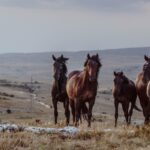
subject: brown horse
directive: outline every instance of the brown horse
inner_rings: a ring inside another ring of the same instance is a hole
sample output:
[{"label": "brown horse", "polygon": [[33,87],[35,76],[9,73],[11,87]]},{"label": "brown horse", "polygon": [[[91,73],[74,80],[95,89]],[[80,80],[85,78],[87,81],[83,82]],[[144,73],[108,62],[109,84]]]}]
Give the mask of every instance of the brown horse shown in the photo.
[{"label": "brown horse", "polygon": [[87,58],[87,59],[84,65],[84,67],[85,67],[83,71],[74,71],[70,73],[67,84],[66,89],[67,89],[67,93],[69,98],[69,102],[72,110],[73,120],[73,121],[77,127],[78,123],[78,122],[81,117],[81,109],[85,107],[87,105],[84,103],[88,102],[89,106],[88,111],[88,126],[90,127],[91,125],[92,109],[95,102],[96,94],[97,94],[98,78],[99,70],[101,66],[101,63],[98,54],[96,55],[90,56],[88,53]]},{"label": "brown horse", "polygon": [[54,73],[54,80],[51,93],[52,97],[52,100],[54,108],[54,112],[55,124],[57,124],[57,116],[58,118],[57,105],[58,101],[63,103],[64,109],[65,109],[66,123],[68,126],[70,117],[69,105],[69,101],[66,91],[66,85],[67,79],[66,74],[67,72],[66,61],[69,59],[62,56],[64,55],[61,55],[61,56],[57,58],[53,55],[52,56],[52,57],[54,61],[53,67]]},{"label": "brown horse", "polygon": [[140,99],[140,103],[142,107],[143,111],[143,114],[145,118],[145,124],[149,123],[150,119],[150,102],[146,91],[148,90],[148,84],[150,80],[150,57],[148,57],[145,55],[144,57],[146,62],[143,66],[143,70],[142,71],[138,76],[136,80],[136,87],[139,99]]},{"label": "brown horse", "polygon": [[[124,113],[127,125],[128,123],[129,125],[131,121],[131,117],[133,112],[133,108],[134,108],[139,111],[141,110],[139,109],[138,109],[136,105],[135,106],[137,95],[136,88],[134,82],[128,79],[123,73],[124,72],[114,72],[114,77],[115,75],[114,82],[113,95],[114,99],[115,111],[115,127],[117,126],[118,112],[118,106],[120,102],[122,105],[122,106]],[[129,111],[129,105],[131,102],[131,107]]]}]

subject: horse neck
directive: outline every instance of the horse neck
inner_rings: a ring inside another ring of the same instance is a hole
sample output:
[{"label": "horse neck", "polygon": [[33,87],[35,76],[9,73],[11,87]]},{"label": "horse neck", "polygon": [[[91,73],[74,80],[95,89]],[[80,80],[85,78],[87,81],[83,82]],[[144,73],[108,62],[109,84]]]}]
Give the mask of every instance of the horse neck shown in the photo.
[{"label": "horse neck", "polygon": [[94,82],[90,82],[89,79],[89,75],[87,69],[85,69],[83,73],[82,82],[82,84],[80,84],[84,87],[83,88],[89,87],[90,89],[92,86],[92,89],[95,84],[97,88],[98,83],[97,85],[97,80]]},{"label": "horse neck", "polygon": [[143,80],[146,84],[147,83],[150,81],[150,76],[147,72],[148,75],[144,75],[144,71],[143,73]]},{"label": "horse neck", "polygon": [[66,74],[63,74],[59,80],[56,80],[55,78],[55,84],[59,92],[61,92],[62,88],[62,86],[66,84],[66,80],[67,80]]},{"label": "horse neck", "polygon": [[82,84],[80,85],[86,86],[89,80],[88,78],[89,76],[87,70],[85,69],[83,73],[82,80]]}]

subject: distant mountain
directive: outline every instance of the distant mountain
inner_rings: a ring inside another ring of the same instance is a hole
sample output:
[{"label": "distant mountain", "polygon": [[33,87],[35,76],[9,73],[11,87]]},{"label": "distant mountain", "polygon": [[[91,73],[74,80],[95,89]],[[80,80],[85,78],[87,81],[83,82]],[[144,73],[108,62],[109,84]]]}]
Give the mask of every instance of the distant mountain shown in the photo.
[{"label": "distant mountain", "polygon": [[70,52],[58,52],[36,53],[26,53],[28,54],[21,53],[1,54],[0,57],[0,78],[3,79],[13,80],[18,81],[18,80],[25,81],[30,81],[31,75],[35,81],[36,80],[44,82],[51,83],[52,77],[52,67],[53,61],[51,57],[52,54],[59,56],[62,54],[66,57],[70,58],[69,59],[67,66],[68,66],[68,72],[69,72],[73,70],[79,70],[83,69],[83,64],[86,58],[87,53],[93,54],[98,53],[101,59],[103,65],[99,76],[101,86],[110,87],[111,84],[112,86],[113,76],[113,71],[116,70],[121,70],[125,72],[131,79],[135,80],[137,73],[140,72],[142,66],[144,62],[144,57],[143,59],[144,54],[150,55],[150,47],[146,47],[142,48],[134,48],[118,49],[97,51],[95,50],[88,51]]}]

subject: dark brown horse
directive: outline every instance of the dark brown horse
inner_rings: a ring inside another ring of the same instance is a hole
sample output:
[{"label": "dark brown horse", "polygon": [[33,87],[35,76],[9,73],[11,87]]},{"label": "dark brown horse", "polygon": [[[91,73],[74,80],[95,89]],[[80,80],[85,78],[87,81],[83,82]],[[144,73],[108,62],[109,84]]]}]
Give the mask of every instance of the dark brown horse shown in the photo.
[{"label": "dark brown horse", "polygon": [[[137,95],[136,88],[134,82],[128,79],[123,73],[124,72],[114,72],[114,77],[115,75],[114,82],[113,95],[114,99],[115,111],[115,127],[117,126],[118,112],[118,106],[120,102],[122,105],[122,106],[124,113],[127,125],[128,123],[129,125],[131,121],[131,117],[133,112],[133,108],[138,109],[136,110],[140,111],[135,104],[136,102]],[[131,102],[131,107],[129,111],[129,105]]]},{"label": "dark brown horse", "polygon": [[58,102],[62,102],[64,106],[66,119],[66,123],[68,126],[70,117],[69,105],[69,101],[66,91],[66,85],[67,79],[66,75],[67,71],[66,61],[69,59],[62,56],[64,55],[61,55],[61,56],[57,58],[53,55],[52,56],[52,57],[54,61],[53,67],[54,73],[54,80],[51,93],[52,97],[53,107],[54,105],[54,109],[55,125],[57,122],[58,113],[57,108],[57,104]]},{"label": "dark brown horse", "polygon": [[149,123],[150,119],[150,102],[148,97],[147,92],[146,93],[148,87],[147,87],[150,80],[150,57],[144,56],[144,58],[146,62],[143,66],[143,70],[142,71],[138,76],[136,80],[136,87],[139,99],[140,99],[140,103],[142,107],[143,111],[143,114],[145,118],[145,124]]},{"label": "dark brown horse", "polygon": [[73,71],[69,76],[66,88],[67,88],[67,93],[69,98],[69,102],[72,110],[73,120],[73,121],[77,127],[78,123],[78,122],[81,117],[81,109],[85,107],[87,105],[84,103],[88,102],[89,106],[88,111],[88,126],[92,126],[91,125],[92,109],[95,102],[96,94],[97,94],[98,78],[99,70],[101,66],[101,63],[98,54],[96,55],[90,56],[88,53],[87,57],[84,67],[85,67],[83,71]]}]

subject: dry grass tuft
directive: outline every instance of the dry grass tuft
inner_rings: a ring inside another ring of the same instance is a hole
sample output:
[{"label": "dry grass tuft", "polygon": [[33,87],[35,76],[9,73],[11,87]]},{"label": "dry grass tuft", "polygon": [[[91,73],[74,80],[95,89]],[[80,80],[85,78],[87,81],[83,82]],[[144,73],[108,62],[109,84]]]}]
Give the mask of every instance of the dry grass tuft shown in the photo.
[{"label": "dry grass tuft", "polygon": [[75,139],[85,140],[94,139],[98,139],[98,140],[102,137],[104,133],[99,131],[88,131],[90,132],[86,131],[87,132],[82,131],[81,132],[77,134],[74,138]]}]

